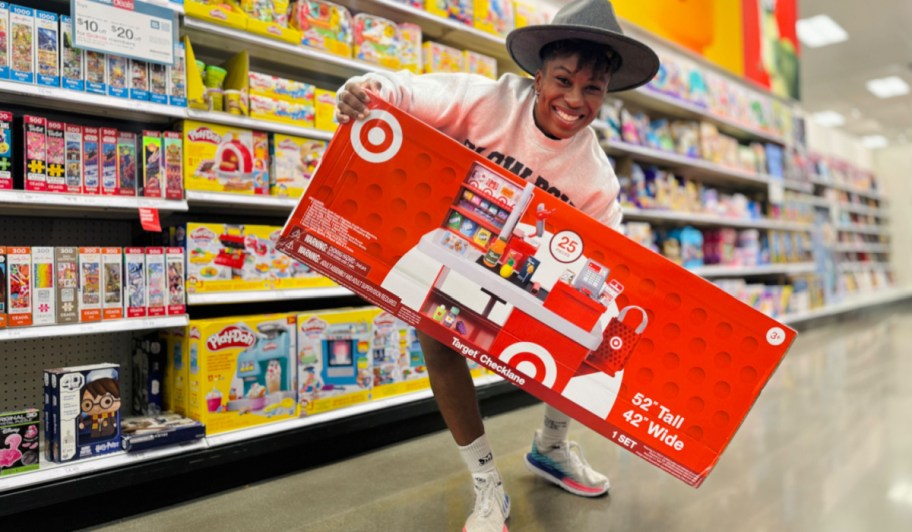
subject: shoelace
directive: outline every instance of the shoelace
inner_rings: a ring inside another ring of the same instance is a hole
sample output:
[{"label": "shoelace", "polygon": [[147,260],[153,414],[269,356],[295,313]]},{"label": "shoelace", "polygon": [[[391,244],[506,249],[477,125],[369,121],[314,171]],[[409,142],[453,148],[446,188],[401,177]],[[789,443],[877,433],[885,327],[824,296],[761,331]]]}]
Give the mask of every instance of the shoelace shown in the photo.
[{"label": "shoelace", "polygon": [[[496,486],[494,482],[487,479],[475,479],[475,486],[476,490],[475,497],[475,512],[483,516],[489,515],[494,509],[495,496],[494,491]],[[484,484],[479,488],[479,483]]]},{"label": "shoelace", "polygon": [[567,441],[566,444],[567,451],[566,452],[574,466],[575,469],[580,469],[584,470],[590,468],[590,466],[584,456],[581,446],[576,441]]}]

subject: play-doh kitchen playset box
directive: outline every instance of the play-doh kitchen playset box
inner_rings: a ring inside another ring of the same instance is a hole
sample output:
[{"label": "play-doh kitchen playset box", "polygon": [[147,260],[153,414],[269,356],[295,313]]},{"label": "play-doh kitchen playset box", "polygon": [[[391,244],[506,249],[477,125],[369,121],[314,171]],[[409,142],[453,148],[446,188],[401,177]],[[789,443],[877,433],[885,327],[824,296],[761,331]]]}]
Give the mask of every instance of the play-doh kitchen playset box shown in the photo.
[{"label": "play-doh kitchen playset box", "polygon": [[297,379],[296,320],[292,313],[261,316],[253,316],[191,321],[187,329],[185,361],[183,367],[186,377],[186,415],[205,424],[207,435],[298,417],[296,386]]},{"label": "play-doh kitchen playset box", "polygon": [[339,127],[305,195],[286,224],[276,247],[320,271],[408,324],[414,326],[688,484],[699,487],[717,461],[796,336],[794,331],[730,296],[717,287],[580,212],[545,189],[524,180],[392,106],[374,98],[367,118]]},{"label": "play-doh kitchen playset box", "polygon": [[248,194],[269,194],[269,142],[267,133],[245,129],[187,120],[182,122],[184,183],[186,190]]}]

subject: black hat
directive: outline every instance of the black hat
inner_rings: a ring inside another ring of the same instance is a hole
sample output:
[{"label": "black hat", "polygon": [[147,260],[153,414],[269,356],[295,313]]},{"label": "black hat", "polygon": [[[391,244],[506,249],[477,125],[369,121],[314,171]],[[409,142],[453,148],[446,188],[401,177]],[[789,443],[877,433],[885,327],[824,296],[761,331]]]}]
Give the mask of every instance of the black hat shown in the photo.
[{"label": "black hat", "polygon": [[534,75],[542,65],[540,54],[543,47],[552,42],[569,39],[587,40],[609,46],[621,59],[621,66],[611,77],[607,91],[614,92],[632,89],[649,82],[658,71],[660,63],[656,54],[650,47],[639,41],[624,35],[609,0],[575,0],[561,7],[550,24],[528,26],[514,30],[507,36],[506,46],[515,62],[525,71]]}]

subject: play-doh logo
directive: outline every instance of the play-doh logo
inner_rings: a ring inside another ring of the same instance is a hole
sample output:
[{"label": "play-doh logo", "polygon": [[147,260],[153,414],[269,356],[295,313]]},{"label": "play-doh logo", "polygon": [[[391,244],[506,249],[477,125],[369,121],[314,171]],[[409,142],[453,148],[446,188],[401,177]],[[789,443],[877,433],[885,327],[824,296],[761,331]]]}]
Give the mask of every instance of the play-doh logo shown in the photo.
[{"label": "play-doh logo", "polygon": [[219,134],[207,127],[201,127],[188,133],[188,138],[194,142],[204,142],[218,145],[222,142],[222,138]]},{"label": "play-doh logo", "polygon": [[208,228],[204,227],[200,227],[193,230],[190,234],[190,238],[195,242],[200,242],[207,243],[212,241],[216,238],[216,234]]},{"label": "play-doh logo", "polygon": [[251,331],[235,326],[228,326],[220,332],[211,336],[207,340],[207,346],[210,351],[216,351],[231,348],[245,348],[253,346],[256,342],[256,337]]},{"label": "play-doh logo", "polygon": [[279,142],[279,147],[283,149],[290,150],[294,150],[299,149],[297,145],[293,140],[289,139],[284,139]]},{"label": "play-doh logo", "polygon": [[196,326],[192,326],[190,330],[190,336],[189,334],[190,339],[197,340],[201,339],[201,333],[198,327]]},{"label": "play-doh logo", "polygon": [[385,332],[389,332],[395,325],[396,321],[396,317],[389,313],[384,312],[375,318],[374,322],[374,326],[381,329]]},{"label": "play-doh logo", "polygon": [[328,327],[328,323],[320,318],[313,317],[299,325],[299,331],[309,337],[320,337]]}]

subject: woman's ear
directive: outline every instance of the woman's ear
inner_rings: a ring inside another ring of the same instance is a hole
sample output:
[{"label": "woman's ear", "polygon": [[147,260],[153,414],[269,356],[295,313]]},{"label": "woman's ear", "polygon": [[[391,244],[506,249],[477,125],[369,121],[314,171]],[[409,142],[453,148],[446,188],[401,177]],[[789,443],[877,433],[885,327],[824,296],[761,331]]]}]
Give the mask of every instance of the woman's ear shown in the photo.
[{"label": "woman's ear", "polygon": [[534,77],[534,83],[533,85],[535,93],[537,94],[541,92],[541,87],[543,75],[541,70],[538,70]]}]

